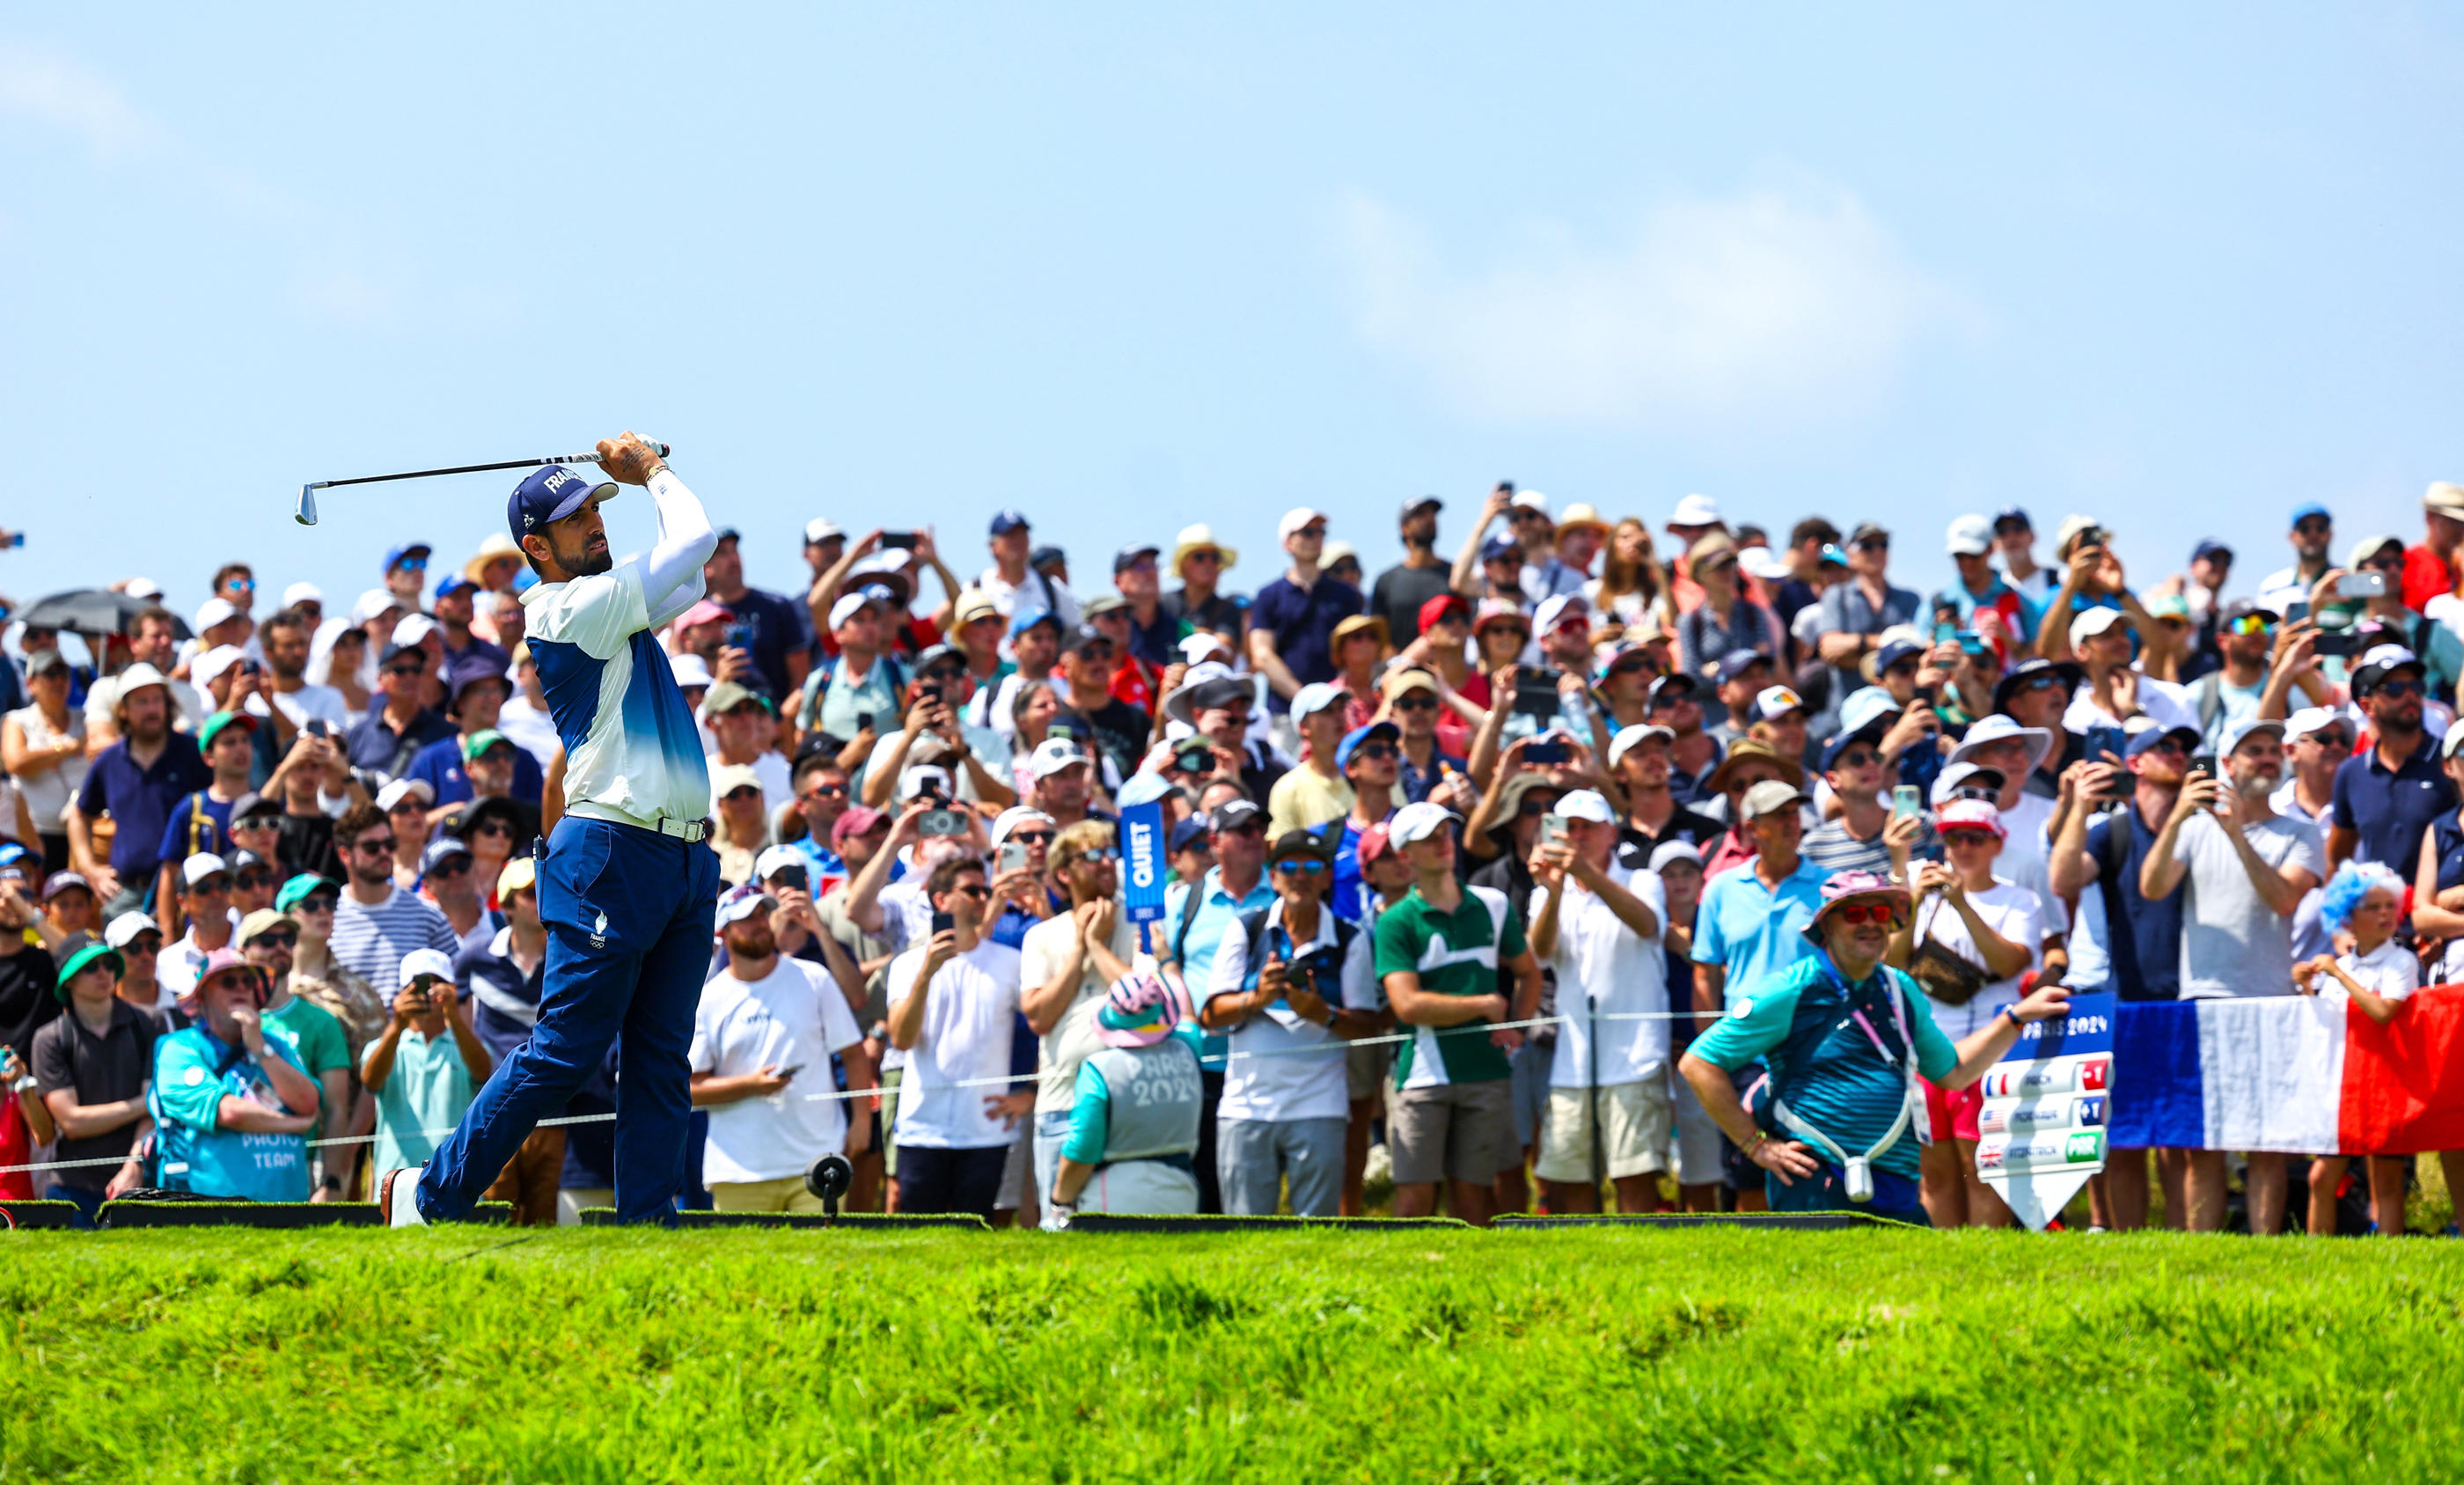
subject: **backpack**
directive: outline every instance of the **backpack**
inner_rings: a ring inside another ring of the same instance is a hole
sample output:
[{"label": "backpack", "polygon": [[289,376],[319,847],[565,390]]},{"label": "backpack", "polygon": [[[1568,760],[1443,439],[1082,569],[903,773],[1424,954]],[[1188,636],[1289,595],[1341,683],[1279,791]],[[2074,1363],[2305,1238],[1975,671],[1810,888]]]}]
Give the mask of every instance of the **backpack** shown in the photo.
[{"label": "backpack", "polygon": [[[801,730],[810,730],[818,724],[819,714],[842,658],[842,654],[828,654],[821,658],[810,671],[798,708],[797,724]],[[905,666],[894,654],[886,650],[874,658],[875,668],[883,668],[893,695],[899,698],[902,707],[908,677]]]}]

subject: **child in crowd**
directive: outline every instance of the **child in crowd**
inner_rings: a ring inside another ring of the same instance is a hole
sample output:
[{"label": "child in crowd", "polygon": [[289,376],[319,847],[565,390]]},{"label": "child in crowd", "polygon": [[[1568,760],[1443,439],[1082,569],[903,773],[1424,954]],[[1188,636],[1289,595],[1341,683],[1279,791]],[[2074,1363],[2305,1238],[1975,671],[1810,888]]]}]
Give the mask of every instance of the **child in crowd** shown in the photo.
[{"label": "child in crowd", "polygon": [[[2341,956],[2321,955],[2294,966],[2295,986],[2303,994],[2319,994],[2331,982],[2376,1024],[2390,1022],[2419,986],[2420,965],[2414,952],[2393,939],[2404,909],[2405,885],[2399,875],[2381,863],[2346,861],[2323,888],[2321,924],[2331,937],[2350,933],[2354,949]],[[2405,1231],[2405,1166],[2401,1156],[2365,1156],[2374,1231],[2397,1236]],[[2351,1158],[2327,1155],[2314,1160],[2309,1178],[2308,1231],[2314,1236],[2336,1233],[2336,1198]]]}]

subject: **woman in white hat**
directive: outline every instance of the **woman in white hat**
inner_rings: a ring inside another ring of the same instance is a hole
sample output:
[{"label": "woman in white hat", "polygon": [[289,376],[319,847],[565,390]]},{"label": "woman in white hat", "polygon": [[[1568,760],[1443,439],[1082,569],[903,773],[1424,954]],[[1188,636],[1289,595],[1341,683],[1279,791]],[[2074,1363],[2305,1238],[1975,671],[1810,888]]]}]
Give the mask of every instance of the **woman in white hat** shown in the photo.
[{"label": "woman in white hat", "polygon": [[1200,630],[1238,637],[1243,631],[1240,607],[1219,590],[1222,575],[1237,565],[1237,550],[1217,541],[1208,523],[1188,525],[1177,534],[1170,559],[1170,569],[1183,586],[1159,599],[1164,611]]}]

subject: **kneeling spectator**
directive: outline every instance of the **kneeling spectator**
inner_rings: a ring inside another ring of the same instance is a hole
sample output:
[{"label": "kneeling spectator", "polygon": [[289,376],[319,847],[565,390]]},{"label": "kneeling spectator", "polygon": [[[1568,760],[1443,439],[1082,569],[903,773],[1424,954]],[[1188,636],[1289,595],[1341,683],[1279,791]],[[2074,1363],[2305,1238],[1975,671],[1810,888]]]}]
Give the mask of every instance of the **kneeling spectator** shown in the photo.
[{"label": "kneeling spectator", "polygon": [[1080,1209],[1117,1213],[1195,1214],[1199,1201],[1194,1165],[1203,1104],[1199,1057],[1202,1042],[1173,992],[1159,976],[1132,974],[1099,942],[1092,950],[1101,971],[1117,978],[1093,1018],[1104,1048],[1080,1063],[1070,1123],[1044,1226],[1058,1230]]},{"label": "kneeling spectator", "polygon": [[420,948],[403,958],[399,988],[385,1031],[367,1048],[363,1066],[363,1082],[376,1100],[377,1119],[373,1171],[422,1166],[458,1122],[494,1069],[493,1057],[474,1031],[455,990],[453,962],[440,950]]},{"label": "kneeling spectator", "polygon": [[780,953],[773,920],[780,901],[759,884],[739,887],[719,902],[718,919],[729,965],[706,984],[696,1009],[690,1058],[693,1104],[711,1110],[702,1173],[716,1209],[726,1211],[820,1211],[824,1204],[805,1187],[804,1173],[823,1155],[844,1153],[851,1160],[866,1153],[869,1121],[848,1119],[849,1100],[835,1097],[828,1062],[834,1053],[844,1059],[850,1097],[874,1087],[872,1068],[845,994],[825,969]]},{"label": "kneeling spectator", "polygon": [[158,1042],[148,1106],[157,1126],[161,1186],[222,1199],[302,1203],[311,1195],[306,1144],[319,1111],[319,1091],[285,1039],[266,1033],[259,1016],[271,990],[263,971],[227,948],[211,951],[199,969],[195,998],[197,1021]]}]

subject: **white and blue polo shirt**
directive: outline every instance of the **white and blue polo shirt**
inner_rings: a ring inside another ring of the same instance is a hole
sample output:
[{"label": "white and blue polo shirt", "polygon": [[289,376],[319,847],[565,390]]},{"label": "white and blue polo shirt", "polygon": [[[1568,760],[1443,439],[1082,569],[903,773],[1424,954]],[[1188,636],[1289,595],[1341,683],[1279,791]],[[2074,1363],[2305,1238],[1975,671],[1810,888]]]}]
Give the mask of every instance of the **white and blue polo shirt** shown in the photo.
[{"label": "white and blue polo shirt", "polygon": [[707,765],[692,711],[674,681],[671,661],[650,632],[641,562],[636,556],[604,573],[561,583],[541,583],[525,591],[526,636],[553,721],[566,754],[564,787],[567,813],[654,828],[661,817],[696,822],[712,813],[712,798]]}]

